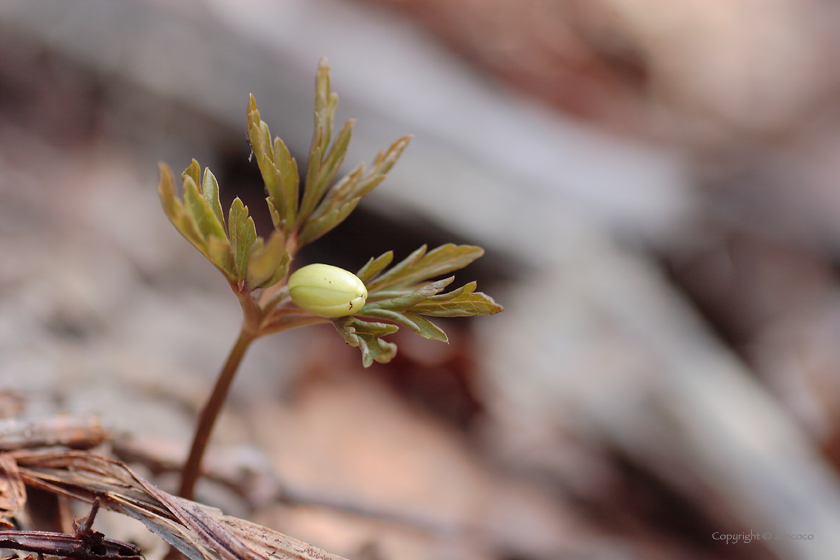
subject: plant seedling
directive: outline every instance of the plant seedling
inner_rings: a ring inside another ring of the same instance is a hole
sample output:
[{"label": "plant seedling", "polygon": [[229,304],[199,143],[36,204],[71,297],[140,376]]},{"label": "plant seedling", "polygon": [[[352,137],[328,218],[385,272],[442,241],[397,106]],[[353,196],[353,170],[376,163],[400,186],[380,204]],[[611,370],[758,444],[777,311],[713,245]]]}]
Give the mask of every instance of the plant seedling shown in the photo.
[{"label": "plant seedling", "polygon": [[403,326],[426,338],[447,342],[446,333],[426,317],[464,317],[498,313],[504,309],[489,296],[477,291],[475,281],[447,292],[454,276],[438,279],[471,263],[485,252],[476,246],[446,244],[429,251],[423,246],[392,267],[393,251],[371,259],[354,274],[328,264],[316,264],[301,268],[289,277],[290,265],[297,251],[335,228],[355,209],[361,199],[382,182],[412,138],[405,135],[377,155],[369,170],[362,164],[334,183],[349,146],[354,120],[346,122],[333,140],[334,119],[339,97],[330,90],[329,67],[322,58],[317,71],[315,94],[315,122],[303,192],[299,198],[299,170],[282,139],[271,137],[268,125],[262,121],[253,94],[249,99],[247,110],[248,137],[265,185],[267,201],[274,228],[267,239],[258,236],[247,207],[237,197],[225,214],[219,199],[219,185],[209,169],[202,171],[195,159],[181,175],[182,197],[177,196],[173,172],[164,164],[160,165],[161,177],[158,189],[164,209],[175,228],[225,276],[243,311],[243,322],[240,334],[222,369],[209,399],[200,415],[190,453],[182,472],[179,496],[192,499],[205,447],[242,358],[253,341],[268,334],[309,325],[331,322],[346,343],[361,350],[363,366],[388,362],[396,355],[396,345],[383,339]]}]

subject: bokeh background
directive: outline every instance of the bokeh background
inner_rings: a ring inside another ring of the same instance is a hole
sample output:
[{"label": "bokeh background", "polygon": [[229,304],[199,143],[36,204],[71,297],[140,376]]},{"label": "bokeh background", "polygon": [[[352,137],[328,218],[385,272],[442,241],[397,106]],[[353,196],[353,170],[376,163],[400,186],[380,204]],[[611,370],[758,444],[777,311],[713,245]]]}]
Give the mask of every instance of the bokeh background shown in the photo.
[{"label": "bokeh background", "polygon": [[[348,169],[407,132],[415,139],[387,180],[349,221],[300,257],[354,268],[391,247],[399,259],[420,245],[452,241],[483,245],[488,255],[462,274],[507,307],[499,316],[447,323],[449,346],[398,333],[398,359],[366,370],[330,328],[313,327],[260,340],[247,356],[207,462],[214,479],[199,487],[199,499],[354,560],[738,559],[829,560],[840,551],[840,42],[840,8],[818,0],[588,0],[138,0],[0,1],[0,382],[18,414],[98,414],[121,435],[114,451],[171,490],[176,475],[159,466],[182,461],[197,412],[239,328],[239,309],[221,276],[168,225],[155,191],[159,160],[180,171],[194,158],[217,173],[225,201],[243,197],[263,231],[269,227],[256,163],[249,162],[245,131],[246,96],[253,92],[264,119],[303,162],[311,136],[314,72],[321,56],[329,60],[341,119],[357,118]],[[166,552],[145,530],[110,519],[109,534],[143,542],[150,560]],[[761,536],[726,545],[721,534]]]}]

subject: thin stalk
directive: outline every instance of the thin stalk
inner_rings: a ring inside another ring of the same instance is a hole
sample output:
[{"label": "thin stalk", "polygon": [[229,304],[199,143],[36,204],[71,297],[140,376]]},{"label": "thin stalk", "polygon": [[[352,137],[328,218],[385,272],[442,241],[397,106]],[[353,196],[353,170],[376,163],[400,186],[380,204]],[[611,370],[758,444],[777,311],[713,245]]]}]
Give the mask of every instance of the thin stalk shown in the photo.
[{"label": "thin stalk", "polygon": [[232,381],[246,351],[256,337],[249,329],[243,328],[220,373],[211,395],[200,415],[189,456],[183,468],[179,496],[188,499],[193,499],[195,484],[200,475],[202,459],[208,442],[219,413],[226,400]]}]

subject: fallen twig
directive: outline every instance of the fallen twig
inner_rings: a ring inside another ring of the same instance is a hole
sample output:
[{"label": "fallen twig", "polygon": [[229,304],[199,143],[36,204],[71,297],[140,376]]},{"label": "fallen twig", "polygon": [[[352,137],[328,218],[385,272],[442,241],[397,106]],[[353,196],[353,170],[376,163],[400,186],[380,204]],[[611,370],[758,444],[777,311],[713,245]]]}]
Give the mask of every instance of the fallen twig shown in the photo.
[{"label": "fallen twig", "polygon": [[140,548],[133,544],[105,538],[102,533],[92,530],[92,524],[99,507],[99,501],[94,501],[90,514],[75,524],[76,530],[75,535],[45,531],[28,531],[10,530],[0,532],[0,547],[61,557],[72,558],[79,560],[141,560],[143,556]]},{"label": "fallen twig", "polygon": [[53,449],[49,450],[21,450],[11,453],[26,484],[91,503],[98,499],[103,507],[136,518],[171,545],[193,560],[344,560],[337,556],[277,532],[237,518],[223,515],[219,510],[177,497],[162,491],[136,475],[122,462],[85,451]]}]

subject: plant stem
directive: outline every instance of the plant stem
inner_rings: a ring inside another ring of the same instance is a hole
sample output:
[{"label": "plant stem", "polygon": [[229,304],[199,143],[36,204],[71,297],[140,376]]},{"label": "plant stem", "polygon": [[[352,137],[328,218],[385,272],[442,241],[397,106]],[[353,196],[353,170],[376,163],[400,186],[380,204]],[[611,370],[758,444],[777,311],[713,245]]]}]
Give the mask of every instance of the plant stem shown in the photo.
[{"label": "plant stem", "polygon": [[200,475],[202,459],[216,420],[225,401],[235,374],[246,351],[256,337],[249,329],[243,327],[238,339],[232,349],[225,364],[220,373],[211,395],[200,415],[189,456],[183,468],[179,496],[188,499],[193,499],[195,484]]}]

